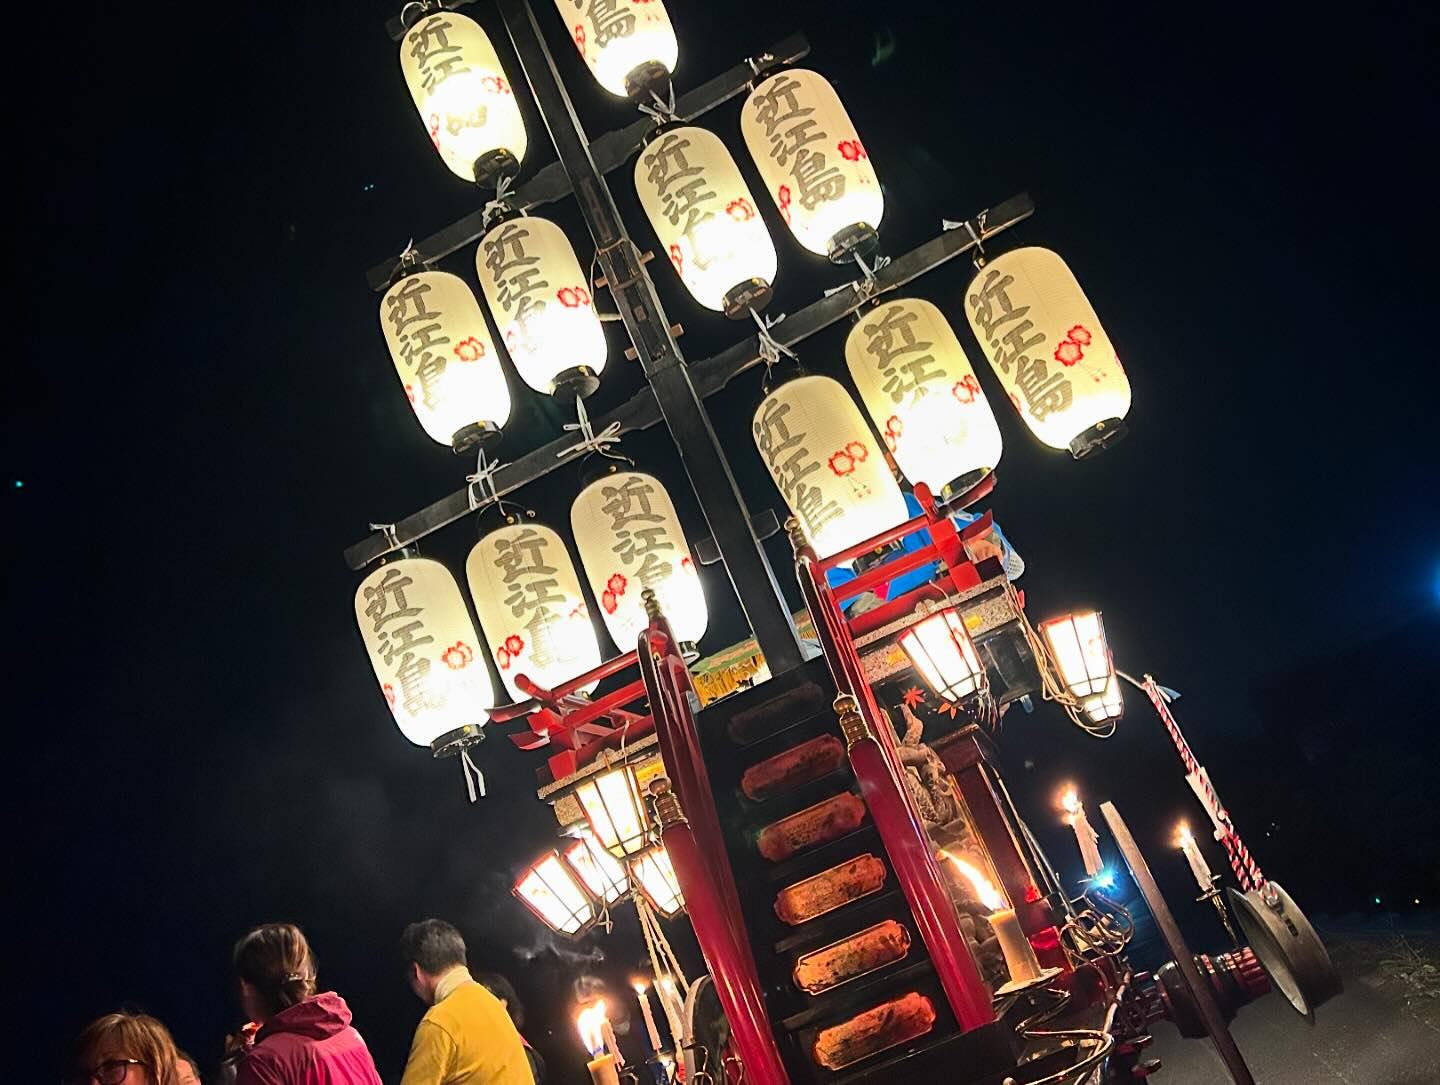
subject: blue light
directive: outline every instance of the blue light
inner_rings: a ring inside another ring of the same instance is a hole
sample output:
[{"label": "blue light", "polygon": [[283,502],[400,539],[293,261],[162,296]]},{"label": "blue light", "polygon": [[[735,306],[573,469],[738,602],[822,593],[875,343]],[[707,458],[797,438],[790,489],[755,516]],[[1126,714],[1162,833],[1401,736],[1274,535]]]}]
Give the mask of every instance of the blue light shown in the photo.
[{"label": "blue light", "polygon": [[1095,875],[1090,884],[1095,888],[1100,889],[1110,889],[1114,887],[1116,883],[1115,875],[1111,870],[1105,868]]},{"label": "blue light", "polygon": [[1381,897],[1375,896],[1373,899],[1375,905],[1381,905],[1382,901]]},{"label": "blue light", "polygon": [[20,489],[24,487],[24,481],[18,479],[14,481],[14,489]]}]

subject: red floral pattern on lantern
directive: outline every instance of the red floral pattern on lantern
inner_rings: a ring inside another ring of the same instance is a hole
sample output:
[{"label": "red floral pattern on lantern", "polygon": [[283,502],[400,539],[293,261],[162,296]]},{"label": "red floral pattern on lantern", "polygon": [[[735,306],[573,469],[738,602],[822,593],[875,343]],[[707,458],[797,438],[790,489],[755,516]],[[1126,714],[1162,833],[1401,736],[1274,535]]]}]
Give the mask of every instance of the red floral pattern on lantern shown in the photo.
[{"label": "red floral pattern on lantern", "polygon": [[680,565],[682,569],[693,570],[693,562],[690,556],[687,555],[681,558]]},{"label": "red floral pattern on lantern", "polygon": [[488,92],[497,94],[514,95],[508,83],[503,77],[492,75],[482,77],[481,82],[482,89]]},{"label": "red floral pattern on lantern", "polygon": [[461,362],[471,362],[476,361],[485,355],[484,343],[472,336],[456,344],[454,348],[454,354]]},{"label": "red floral pattern on lantern", "polygon": [[382,685],[382,692],[388,705],[392,709],[395,707],[397,698],[393,685],[386,683]]},{"label": "red floral pattern on lantern", "polygon": [[573,618],[585,619],[588,618],[588,609],[583,601],[574,606],[571,611],[568,617]]},{"label": "red floral pattern on lantern", "polygon": [[1017,412],[1022,411],[1021,403],[1015,392],[1008,393],[1008,397],[1012,403]]},{"label": "red floral pattern on lantern", "polygon": [[977,378],[971,373],[955,383],[952,388],[952,394],[957,401],[966,405],[973,403],[980,394],[980,389]]},{"label": "red floral pattern on lantern", "polygon": [[608,590],[602,593],[601,599],[602,607],[607,614],[614,614],[618,608],[618,596],[613,592]]},{"label": "red floral pattern on lantern", "polygon": [[790,187],[787,185],[781,184],[777,191],[777,205],[783,219],[788,225],[791,221],[791,217],[790,206],[792,198]]},{"label": "red floral pattern on lantern", "polygon": [[587,290],[579,285],[574,287],[563,287],[558,290],[556,296],[562,305],[567,308],[587,307],[591,305],[591,298]]},{"label": "red floral pattern on lantern", "polygon": [[512,634],[506,638],[504,646],[513,656],[517,656],[524,650],[524,641],[518,634]]},{"label": "red floral pattern on lantern", "polygon": [[853,162],[863,159],[868,159],[868,155],[859,140],[840,140],[837,145],[837,149],[845,160]]},{"label": "red floral pattern on lantern", "polygon": [[896,451],[899,439],[904,432],[904,421],[897,415],[891,415],[885,423],[884,436],[887,447],[891,452]]},{"label": "red floral pattern on lantern", "polygon": [[831,457],[828,462],[833,473],[838,477],[843,477],[854,472],[858,465],[868,459],[868,450],[863,443],[856,441],[850,441],[843,450],[836,451]]},{"label": "red floral pattern on lantern", "polygon": [[609,577],[606,587],[609,591],[619,596],[624,594],[628,585],[628,580],[623,574],[615,573]]},{"label": "red floral pattern on lantern", "polygon": [[458,641],[441,654],[441,660],[452,670],[461,670],[470,663],[474,657],[473,649],[463,642]]},{"label": "red floral pattern on lantern", "polygon": [[405,384],[404,387],[405,395],[412,406],[416,403],[416,398],[413,386],[410,384]]},{"label": "red floral pattern on lantern", "polygon": [[683,253],[678,243],[672,243],[669,247],[669,255],[677,274],[683,273],[684,260]]},{"label": "red floral pattern on lantern", "polygon": [[578,49],[582,57],[586,57],[586,47],[587,37],[585,27],[581,24],[576,24],[574,28],[574,39]]},{"label": "red floral pattern on lantern", "polygon": [[1066,338],[1058,344],[1054,352],[1054,359],[1065,367],[1072,367],[1084,358],[1084,347],[1089,345],[1092,341],[1092,333],[1082,325],[1075,325],[1067,333]]},{"label": "red floral pattern on lantern", "polygon": [[730,201],[726,209],[731,218],[741,222],[747,221],[754,217],[756,213],[749,200],[742,197]]},{"label": "red floral pattern on lantern", "polygon": [[513,634],[506,638],[505,642],[496,652],[496,658],[499,668],[507,671],[513,662],[518,659],[524,648],[524,641],[520,636]]},{"label": "red floral pattern on lantern", "polygon": [[429,117],[429,134],[432,142],[436,149],[440,150],[440,144],[439,131],[441,122],[438,113],[432,113]]},{"label": "red floral pattern on lantern", "polygon": [[1088,346],[1092,341],[1092,335],[1089,330],[1080,325],[1076,325],[1070,329],[1067,334],[1067,338],[1083,346]]}]

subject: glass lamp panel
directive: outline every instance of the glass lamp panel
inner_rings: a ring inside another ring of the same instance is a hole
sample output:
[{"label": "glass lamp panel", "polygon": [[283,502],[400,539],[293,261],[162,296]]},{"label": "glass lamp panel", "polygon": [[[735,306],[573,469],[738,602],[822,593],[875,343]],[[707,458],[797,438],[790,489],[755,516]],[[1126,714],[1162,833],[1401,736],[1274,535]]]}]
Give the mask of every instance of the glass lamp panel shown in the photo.
[{"label": "glass lamp panel", "polygon": [[950,483],[970,475],[986,473],[998,464],[1002,448],[1001,432],[961,344],[939,308],[922,299],[903,299],[866,311],[848,335],[845,348],[846,361],[866,409],[902,472],[912,483],[924,482],[937,494],[944,495]]},{"label": "glass lamp panel", "polygon": [[973,643],[958,612],[952,607],[924,619],[900,636],[900,645],[927,683],[940,695],[949,701],[958,701],[974,693],[983,681],[984,671]]},{"label": "glass lamp panel", "polygon": [[1071,693],[1082,698],[1103,693],[1114,676],[1100,613],[1085,611],[1042,622],[1040,628],[1059,667],[1062,682]]},{"label": "glass lamp panel", "polygon": [[635,181],[640,202],[675,270],[696,302],[712,310],[725,311],[726,294],[755,278],[772,286],[777,266],[776,250],[749,188],[724,143],[709,131],[694,126],[666,130],[647,145],[636,160]]},{"label": "glass lamp panel", "polygon": [[1064,449],[1098,423],[1126,417],[1131,404],[1131,389],[1115,350],[1073,273],[1054,251],[1029,246],[998,255],[981,268],[966,292],[965,308],[970,327],[1016,410],[1037,438],[1053,448]]},{"label": "glass lamp panel", "polygon": [[699,642],[708,627],[708,610],[698,574],[672,501],[662,484],[648,473],[622,469],[592,482],[578,495],[572,506],[572,527],[582,563],[610,636],[622,651],[634,649],[639,635],[649,624],[641,594],[647,587],[655,591],[660,608],[679,642]]},{"label": "glass lamp panel", "polygon": [[410,93],[431,140],[447,167],[461,179],[474,183],[476,161],[491,152],[506,151],[517,163],[523,160],[527,141],[520,109],[493,46],[484,30],[470,18],[446,10],[419,19],[401,38],[400,63]]},{"label": "glass lamp panel", "polygon": [[1098,723],[1122,717],[1124,712],[1123,696],[1118,677],[1112,674],[1104,692],[1085,698],[1082,703],[1082,708],[1092,722]]},{"label": "glass lamp panel", "polygon": [[476,266],[483,293],[507,350],[525,384],[542,393],[553,393],[557,376],[570,369],[585,366],[598,375],[604,368],[607,352],[605,336],[590,293],[589,280],[561,227],[543,218],[520,216],[496,224],[482,238],[477,249]]},{"label": "glass lamp panel", "polygon": [[876,230],[883,214],[884,200],[879,181],[854,125],[832,86],[818,72],[791,68],[768,77],[751,92],[741,111],[741,131],[767,190],[798,243],[810,251],[828,257],[832,241],[847,228],[862,224]]},{"label": "glass lamp panel", "polygon": [[577,788],[576,794],[596,839],[616,858],[623,858],[641,851],[648,843],[646,812],[633,769],[627,765],[619,765],[600,772],[588,779]]},{"label": "glass lamp panel", "polygon": [[[480,539],[472,549],[466,563],[467,579],[482,629],[487,633],[501,681],[515,702],[530,696],[516,684],[521,673],[548,691],[600,665],[599,647],[575,568],[562,538],[553,529],[533,522],[503,525]],[[585,693],[594,690],[596,682],[583,686]]]},{"label": "glass lamp panel", "polygon": [[685,906],[677,877],[667,851],[662,845],[656,845],[631,860],[631,872],[649,903],[666,918],[671,917]]},{"label": "glass lamp panel", "polygon": [[373,570],[359,585],[355,598],[356,620],[383,694],[400,731],[413,743],[426,747],[439,737],[467,725],[483,725],[495,700],[490,678],[477,648],[479,641],[457,583],[443,564],[426,558],[412,557],[394,560]]},{"label": "glass lamp panel", "polygon": [[458,432],[480,422],[499,429],[510,419],[511,397],[498,355],[478,303],[468,285],[455,274],[424,269],[399,280],[387,290],[380,303],[380,320],[384,337],[404,392],[425,432],[440,444],[453,445]]},{"label": "glass lamp panel", "polygon": [[556,0],[556,6],[579,52],[599,84],[610,93],[623,97],[628,96],[627,75],[651,65],[658,65],[669,73],[674,73],[678,57],[678,40],[662,0]]},{"label": "glass lamp panel", "polygon": [[578,934],[590,925],[597,916],[595,905],[582,886],[553,850],[533,864],[514,886],[513,893],[552,929],[568,935]]},{"label": "glass lamp panel", "polygon": [[858,407],[840,382],[828,377],[810,375],[792,379],[774,389],[757,409],[751,426],[756,446],[790,510],[800,521],[817,555],[823,559],[909,519],[904,498]]},{"label": "glass lamp panel", "polygon": [[587,834],[565,849],[564,858],[594,897],[607,905],[613,904],[625,894],[629,887],[625,869],[608,851],[597,843],[592,834]]}]

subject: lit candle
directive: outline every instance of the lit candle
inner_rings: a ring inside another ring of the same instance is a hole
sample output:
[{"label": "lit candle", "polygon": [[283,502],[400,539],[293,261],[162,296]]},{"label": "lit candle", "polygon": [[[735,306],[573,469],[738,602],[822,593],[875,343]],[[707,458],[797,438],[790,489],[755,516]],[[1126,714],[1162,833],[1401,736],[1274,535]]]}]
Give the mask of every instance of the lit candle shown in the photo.
[{"label": "lit candle", "polygon": [[660,1052],[661,1044],[649,997],[648,985],[642,980],[636,980],[633,985],[639,999],[650,1045],[653,1051]]},{"label": "lit candle", "polygon": [[1177,829],[1177,843],[1184,853],[1196,882],[1202,893],[1210,892],[1213,887],[1213,874],[1189,829],[1187,824],[1182,822]]},{"label": "lit candle", "polygon": [[1064,794],[1062,804],[1067,814],[1067,818],[1075,833],[1082,857],[1087,878],[1094,879],[1105,867],[1098,848],[1098,835],[1090,824],[1084,808],[1074,788],[1068,788]]},{"label": "lit candle", "polygon": [[1021,928],[1013,908],[1007,906],[1004,898],[982,873],[971,864],[952,855],[947,851],[942,851],[942,855],[950,860],[972,885],[982,905],[991,911],[988,920],[999,942],[1012,982],[1022,984],[1040,978],[1041,970],[1032,946]]},{"label": "lit candle", "polygon": [[605,1016],[605,1002],[600,1000],[581,1011],[577,1018],[577,1027],[584,1045],[591,1056],[587,1066],[593,1085],[619,1085],[618,1060],[617,1054],[604,1052],[607,1041],[608,1022]]}]

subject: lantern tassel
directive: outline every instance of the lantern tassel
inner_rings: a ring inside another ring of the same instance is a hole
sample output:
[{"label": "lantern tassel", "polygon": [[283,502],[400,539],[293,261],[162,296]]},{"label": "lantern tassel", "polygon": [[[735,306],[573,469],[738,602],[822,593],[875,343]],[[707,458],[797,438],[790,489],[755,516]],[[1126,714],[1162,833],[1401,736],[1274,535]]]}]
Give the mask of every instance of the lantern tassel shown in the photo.
[{"label": "lantern tassel", "polygon": [[471,757],[467,749],[462,749],[459,754],[459,760],[465,780],[470,803],[475,803],[478,797],[486,797],[486,791],[485,782],[483,774]]}]

